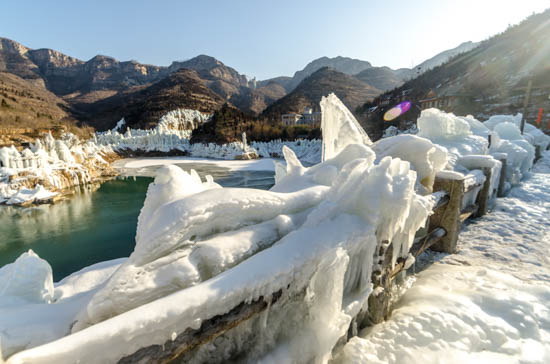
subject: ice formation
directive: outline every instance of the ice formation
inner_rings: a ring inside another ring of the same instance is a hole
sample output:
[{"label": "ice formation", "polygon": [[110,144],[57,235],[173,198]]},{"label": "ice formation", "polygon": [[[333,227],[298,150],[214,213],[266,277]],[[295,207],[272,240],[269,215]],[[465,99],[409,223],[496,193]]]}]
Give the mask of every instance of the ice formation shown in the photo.
[{"label": "ice formation", "polygon": [[332,93],[326,97],[323,97],[320,104],[322,112],[321,128],[323,136],[322,161],[326,160],[335,156],[343,150],[348,144],[360,144],[371,145],[371,140],[362,128],[353,115],[337,97],[335,94]]},{"label": "ice formation", "polygon": [[24,302],[41,303],[50,303],[53,297],[53,278],[51,266],[45,260],[41,259],[31,250],[22,254],[14,263],[8,264],[0,268],[0,307],[21,300]]},{"label": "ice formation", "polygon": [[548,298],[550,294],[550,270],[547,257],[550,223],[548,216],[550,209],[550,152],[546,152],[530,178],[511,190],[507,197],[498,199],[495,208],[491,213],[464,226],[459,237],[460,250],[457,254],[442,256],[426,256],[421,260],[435,258],[436,262],[407,282],[412,285],[397,303],[390,319],[350,340],[339,353],[336,363],[374,363],[379,364],[414,363],[548,363],[550,358],[550,335]]},{"label": "ice formation", "polygon": [[426,192],[430,193],[435,179],[436,174],[447,166],[447,150],[436,144],[432,143],[429,139],[423,138],[413,135],[403,134],[381,139],[373,145],[373,149],[376,153],[377,161],[387,156],[397,157],[410,162],[411,166],[417,173],[417,182]]},{"label": "ice formation", "polygon": [[419,131],[417,135],[428,139],[437,144],[445,147],[449,153],[456,157],[464,155],[469,155],[473,154],[478,155],[483,154],[487,154],[488,148],[488,143],[487,139],[473,134],[470,127],[469,123],[463,119],[454,115],[437,109],[431,108],[432,109],[423,110],[420,117],[417,121]]},{"label": "ice formation", "polygon": [[[270,191],[239,188],[221,188],[209,178],[203,181],[193,172],[188,173],[174,166],[161,167],[150,187],[138,221],[135,250],[112,274],[90,284],[88,291],[79,290],[75,297],[82,297],[78,313],[72,307],[64,322],[70,317],[77,321],[72,327],[73,333],[51,343],[20,352],[10,358],[8,362],[72,362],[78,359],[87,362],[115,361],[145,346],[164,343],[190,328],[198,328],[203,321],[226,312],[242,302],[253,302],[281,290],[287,292],[265,315],[264,330],[252,337],[246,322],[227,338],[224,345],[242,347],[250,341],[249,360],[278,360],[289,353],[298,362],[326,361],[337,341],[346,333],[352,316],[367,308],[367,298],[372,290],[371,275],[380,243],[392,242],[394,263],[398,257],[407,258],[415,233],[425,222],[432,209],[433,200],[416,193],[417,174],[409,162],[393,156],[386,148],[384,157],[378,158],[368,138],[338,99],[333,95],[323,99],[324,114],[340,128],[326,126],[324,162],[305,168],[290,147],[281,147],[287,164],[276,166],[276,183]],[[444,153],[427,141],[416,138],[409,143],[418,147],[431,161],[415,167],[425,178],[440,167]],[[222,350],[222,355],[230,355],[231,350]],[[18,351],[13,346],[7,352]],[[210,350],[207,344],[204,355]]]},{"label": "ice formation", "polygon": [[73,134],[65,134],[62,139],[56,140],[48,133],[41,139],[37,139],[34,144],[20,152],[13,146],[0,148],[0,203],[13,204],[21,204],[45,200],[53,197],[58,194],[57,191],[65,188],[88,183],[108,169],[108,165],[103,157],[113,152],[109,147],[99,146],[92,142],[81,143]]},{"label": "ice formation", "polygon": [[488,167],[494,168],[495,172],[500,169],[497,162],[493,157],[506,158],[507,162],[506,177],[507,184],[512,185],[518,184],[526,175],[533,165],[535,154],[534,144],[546,149],[550,142],[550,138],[530,124],[526,124],[525,129],[526,133],[522,135],[519,129],[521,114],[515,116],[507,115],[497,115],[482,123],[471,116],[461,117],[432,108],[432,109],[423,110],[418,120],[419,136],[429,139],[434,143],[446,148],[451,157],[451,163],[449,167],[461,173],[468,173],[469,169],[475,168]]},{"label": "ice formation", "polygon": [[123,134],[118,127],[106,132],[97,133],[94,138],[99,145],[105,146],[117,151],[162,152],[166,153],[176,151],[183,152],[192,157],[222,159],[239,159],[245,156],[258,156],[264,158],[274,157],[278,158],[282,157],[282,149],[285,145],[293,150],[302,161],[312,164],[320,162],[321,158],[321,140],[303,140],[289,141],[275,140],[268,142],[259,142],[253,141],[246,143],[239,141],[219,145],[214,143],[190,143],[192,130],[200,124],[209,120],[211,115],[188,109],[178,109],[167,113],[161,117],[157,126],[150,130],[132,129],[128,128]]}]

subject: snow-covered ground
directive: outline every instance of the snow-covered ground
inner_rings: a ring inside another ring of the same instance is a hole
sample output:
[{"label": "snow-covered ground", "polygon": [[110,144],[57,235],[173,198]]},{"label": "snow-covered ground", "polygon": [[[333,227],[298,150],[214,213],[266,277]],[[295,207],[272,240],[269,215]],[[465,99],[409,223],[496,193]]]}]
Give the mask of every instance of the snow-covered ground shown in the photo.
[{"label": "snow-covered ground", "polygon": [[390,320],[361,333],[361,337],[353,338],[339,354],[338,362],[346,363],[550,363],[550,152],[546,152],[535,167],[531,177],[510,191],[507,197],[498,199],[491,213],[464,225],[458,241],[458,254],[426,254],[423,261],[436,261],[408,281],[411,286],[396,304]]}]

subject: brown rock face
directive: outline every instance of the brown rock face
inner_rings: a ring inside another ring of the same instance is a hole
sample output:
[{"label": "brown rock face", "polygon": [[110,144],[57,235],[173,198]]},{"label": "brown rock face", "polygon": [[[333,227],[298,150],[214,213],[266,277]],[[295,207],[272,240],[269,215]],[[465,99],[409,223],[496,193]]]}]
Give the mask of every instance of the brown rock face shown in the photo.
[{"label": "brown rock face", "polygon": [[[174,62],[170,67],[161,67],[141,64],[135,61],[120,62],[114,58],[99,55],[85,62],[50,49],[32,50],[8,39],[0,38],[0,70],[14,74],[34,84],[47,89],[65,100],[67,108],[72,116],[99,129],[110,128],[123,116],[136,126],[150,125],[158,120],[151,120],[161,111],[169,111],[180,106],[192,107],[201,110],[212,111],[212,107],[222,105],[220,100],[238,103],[249,113],[259,113],[274,99],[273,95],[282,95],[281,90],[264,92],[264,88],[256,92],[250,86],[246,77],[212,57],[202,55],[183,62]],[[183,72],[178,76],[166,79],[183,69],[193,72]],[[140,112],[146,107],[153,108],[149,113]],[[179,80],[184,83],[176,87],[173,83]],[[153,105],[155,100],[160,101],[160,105]],[[111,116],[106,115],[107,111],[113,112]],[[132,109],[131,115],[124,113]],[[143,117],[142,121],[135,118]]]},{"label": "brown rock face", "polygon": [[98,128],[108,128],[124,117],[127,124],[133,128],[143,128],[154,127],[161,116],[170,111],[180,108],[187,108],[210,113],[218,109],[224,104],[225,100],[208,88],[204,80],[199,77],[196,71],[185,69],[180,69],[150,86],[133,88],[87,105],[90,114]]}]

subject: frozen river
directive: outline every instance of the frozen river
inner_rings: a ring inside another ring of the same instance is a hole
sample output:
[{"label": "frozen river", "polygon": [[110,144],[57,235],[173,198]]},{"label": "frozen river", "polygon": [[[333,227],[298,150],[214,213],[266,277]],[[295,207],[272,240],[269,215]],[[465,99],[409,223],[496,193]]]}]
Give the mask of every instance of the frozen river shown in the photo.
[{"label": "frozen river", "polygon": [[[142,168],[126,170],[125,175],[139,177],[121,178],[109,181],[97,186],[89,186],[78,190],[72,198],[54,205],[44,205],[28,208],[0,206],[0,267],[15,260],[22,253],[31,249],[51,264],[55,282],[71,273],[95,263],[116,258],[129,256],[134,249],[137,219],[143,204],[148,185],[154,179],[144,176],[153,176],[156,165]],[[249,187],[267,189],[274,185],[273,171],[241,170],[232,170],[211,164],[195,163],[177,164],[186,170],[194,168],[203,178],[205,174],[211,174],[218,183],[225,187]]]}]

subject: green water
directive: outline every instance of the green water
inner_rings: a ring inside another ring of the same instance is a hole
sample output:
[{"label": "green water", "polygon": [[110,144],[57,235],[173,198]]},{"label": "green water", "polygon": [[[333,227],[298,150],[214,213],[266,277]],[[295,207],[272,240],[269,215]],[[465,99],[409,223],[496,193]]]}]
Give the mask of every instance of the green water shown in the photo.
[{"label": "green water", "polygon": [[[0,267],[15,260],[22,253],[30,249],[49,262],[52,267],[55,281],[60,279],[86,266],[102,261],[129,256],[134,248],[137,219],[145,198],[147,188],[152,179],[148,177],[133,178],[112,180],[104,183],[100,186],[81,188],[68,200],[52,205],[44,205],[27,208],[0,206]],[[268,189],[274,182],[272,172],[231,172],[225,169],[204,165],[186,165],[184,169],[195,168],[200,175],[212,174],[216,182],[225,187],[250,187]],[[152,169],[147,174],[151,175]]]}]

